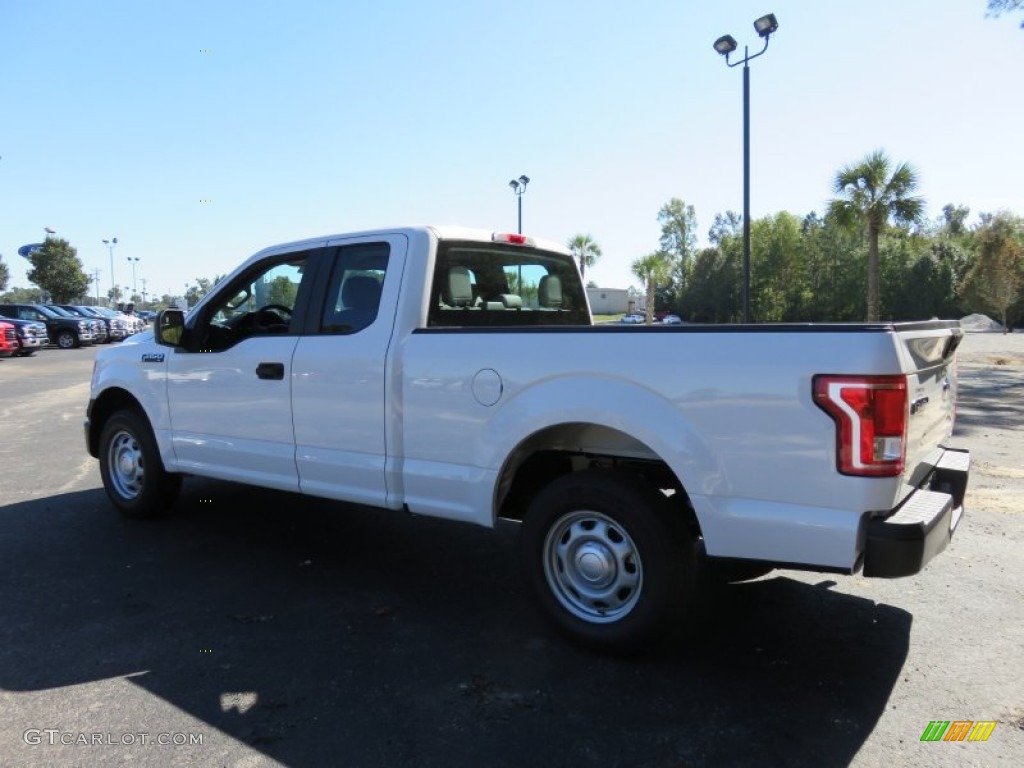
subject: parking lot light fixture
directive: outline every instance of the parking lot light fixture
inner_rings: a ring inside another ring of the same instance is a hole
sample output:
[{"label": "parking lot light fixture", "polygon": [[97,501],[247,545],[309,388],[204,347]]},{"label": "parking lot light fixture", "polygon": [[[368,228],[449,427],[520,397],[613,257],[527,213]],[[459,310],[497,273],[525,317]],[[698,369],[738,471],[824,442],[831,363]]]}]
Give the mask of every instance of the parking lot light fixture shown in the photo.
[{"label": "parking lot light fixture", "polygon": [[754,26],[755,30],[760,37],[766,39],[778,29],[778,23],[775,15],[770,13],[761,17],[754,22]]},{"label": "parking lot light fixture", "polygon": [[132,289],[132,298],[137,292],[136,265],[140,261],[140,257],[130,257],[130,256],[126,259],[131,263],[132,269],[132,276],[133,280]]},{"label": "parking lot light fixture", "polygon": [[716,40],[714,44],[714,48],[719,54],[728,55],[737,49],[738,45],[735,39],[730,35],[724,35]]},{"label": "parking lot light fixture", "polygon": [[[116,286],[114,270],[113,248],[118,244],[118,239],[115,237],[110,239],[104,239],[103,242],[108,248],[110,257],[111,275],[111,292],[113,293]],[[114,302],[113,294],[110,298],[111,306]]]},{"label": "parking lot light fixture", "polygon": [[778,23],[774,14],[769,13],[755,20],[754,25],[755,30],[764,43],[762,49],[754,54],[749,54],[749,48],[745,45],[743,58],[734,62],[730,61],[730,55],[739,48],[736,40],[729,35],[720,36],[713,45],[715,51],[724,56],[728,67],[743,65],[743,187],[744,209],[743,252],[743,323],[750,323],[750,230],[751,226],[750,211],[750,149],[749,126],[749,61],[763,54],[767,49],[770,37],[778,28]]},{"label": "parking lot light fixture", "polygon": [[510,188],[512,189],[517,198],[518,204],[518,233],[522,235],[522,197],[530,180],[526,175],[522,175],[517,179],[512,179],[509,183]]}]

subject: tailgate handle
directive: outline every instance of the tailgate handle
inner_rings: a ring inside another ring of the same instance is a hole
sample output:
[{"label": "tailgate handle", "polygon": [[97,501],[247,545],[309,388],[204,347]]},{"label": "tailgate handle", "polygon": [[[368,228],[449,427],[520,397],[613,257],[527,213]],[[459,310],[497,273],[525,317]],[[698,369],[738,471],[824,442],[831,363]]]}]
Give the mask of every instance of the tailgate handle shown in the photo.
[{"label": "tailgate handle", "polygon": [[260,362],[256,369],[256,374],[260,379],[275,380],[283,380],[284,376],[284,364],[279,362]]},{"label": "tailgate handle", "polygon": [[916,399],[912,401],[910,411],[912,415],[915,414],[929,402],[929,398],[927,396],[923,396]]}]

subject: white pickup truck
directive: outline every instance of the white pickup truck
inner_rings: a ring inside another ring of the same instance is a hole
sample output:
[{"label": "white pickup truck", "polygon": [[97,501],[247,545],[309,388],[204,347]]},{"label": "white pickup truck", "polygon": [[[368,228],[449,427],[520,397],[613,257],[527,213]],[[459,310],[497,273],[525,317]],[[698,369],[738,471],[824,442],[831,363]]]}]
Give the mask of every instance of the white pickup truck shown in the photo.
[{"label": "white pickup truck", "polygon": [[525,571],[542,612],[573,639],[602,648],[636,648],[684,613],[705,574],[736,581],[783,567],[887,577],[913,575],[946,546],[961,516],[970,454],[949,446],[956,394],[954,352],[962,336],[957,322],[709,326],[593,325],[577,266],[563,246],[523,236],[449,227],[417,227],[336,235],[275,246],[252,256],[188,313],[166,309],[152,331],[97,355],[85,428],[88,451],[99,460],[104,487],[114,506],[130,517],[156,516],[174,505],[182,475],[199,475],[488,526],[500,518],[519,521]]}]

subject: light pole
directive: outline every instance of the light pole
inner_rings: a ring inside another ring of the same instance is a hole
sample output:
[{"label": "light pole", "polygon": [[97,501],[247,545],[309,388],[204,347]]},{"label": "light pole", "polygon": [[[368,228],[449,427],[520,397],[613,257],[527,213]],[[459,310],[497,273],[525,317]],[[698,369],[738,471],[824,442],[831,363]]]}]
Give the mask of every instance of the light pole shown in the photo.
[{"label": "light pole", "polygon": [[744,158],[743,163],[744,211],[743,258],[743,323],[750,323],[749,293],[750,289],[750,154],[749,129],[749,61],[763,54],[768,46],[770,35],[778,29],[778,23],[774,14],[766,14],[755,21],[753,25],[757,34],[765,41],[762,49],[753,55],[749,54],[749,48],[745,45],[743,59],[730,63],[729,56],[739,47],[736,41],[731,35],[724,35],[715,41],[714,50],[724,56],[728,66],[733,67],[743,63],[743,146]]},{"label": "light pole", "polygon": [[132,290],[132,301],[137,292],[136,269],[136,264],[140,261],[140,257],[130,257],[130,256],[126,259],[130,262],[132,269],[132,275],[133,279]]},{"label": "light pole", "polygon": [[[111,276],[111,288],[112,294],[116,287],[114,271],[113,249],[118,244],[118,239],[115,237],[108,240],[104,238],[103,242],[108,248],[110,256]],[[112,295],[110,299],[112,306],[114,301],[114,300]]]},{"label": "light pole", "polygon": [[509,185],[512,189],[518,201],[518,233],[522,235],[522,196],[525,192],[527,186],[530,181],[529,177],[522,175],[518,179],[514,179],[509,182]]}]

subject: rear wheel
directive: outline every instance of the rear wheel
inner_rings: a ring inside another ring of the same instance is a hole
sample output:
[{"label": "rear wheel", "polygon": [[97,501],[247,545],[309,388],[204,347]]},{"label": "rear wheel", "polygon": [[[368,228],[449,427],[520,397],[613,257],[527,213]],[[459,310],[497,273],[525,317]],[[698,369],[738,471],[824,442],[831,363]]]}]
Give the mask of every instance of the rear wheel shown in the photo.
[{"label": "rear wheel", "polygon": [[663,493],[636,476],[615,472],[589,470],[561,477],[544,488],[530,504],[521,533],[522,554],[529,583],[544,614],[559,630],[581,644],[605,650],[634,651],[666,627],[673,617],[682,612],[695,589],[695,544],[674,515]]},{"label": "rear wheel", "polygon": [[109,418],[102,430],[99,446],[100,471],[105,490],[112,503],[126,516],[137,518],[155,517],[167,512],[177,499],[181,484],[181,475],[169,473],[163,467],[152,431],[146,418],[139,410],[119,410]]}]

